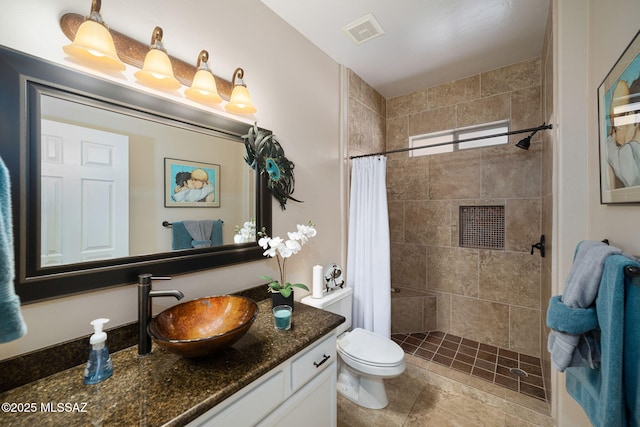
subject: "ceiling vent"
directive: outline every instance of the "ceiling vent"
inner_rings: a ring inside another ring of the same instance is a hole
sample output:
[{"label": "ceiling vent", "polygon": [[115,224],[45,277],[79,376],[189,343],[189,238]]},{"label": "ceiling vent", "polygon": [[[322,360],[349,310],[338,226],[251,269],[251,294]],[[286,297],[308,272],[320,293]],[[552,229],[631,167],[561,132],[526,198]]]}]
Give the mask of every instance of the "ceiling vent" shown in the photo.
[{"label": "ceiling vent", "polygon": [[355,44],[359,45],[365,42],[373,39],[384,34],[384,31],[376,19],[373,14],[369,13],[361,18],[343,27],[343,29]]}]

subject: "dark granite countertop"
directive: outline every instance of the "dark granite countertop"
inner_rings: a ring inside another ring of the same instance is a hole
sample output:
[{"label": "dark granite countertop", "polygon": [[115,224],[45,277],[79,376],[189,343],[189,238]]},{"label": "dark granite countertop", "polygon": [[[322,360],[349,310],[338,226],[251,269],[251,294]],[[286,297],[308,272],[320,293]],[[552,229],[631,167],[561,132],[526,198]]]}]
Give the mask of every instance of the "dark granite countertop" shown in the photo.
[{"label": "dark granite countertop", "polygon": [[152,354],[138,358],[136,345],[112,354],[114,373],[112,377],[96,385],[88,386],[82,383],[84,364],[0,394],[0,402],[3,406],[0,412],[0,425],[23,426],[89,426],[93,425],[104,426],[174,426],[185,425],[322,337],[344,322],[343,317],[296,302],[291,331],[274,330],[270,299],[258,302],[259,313],[254,323],[245,336],[232,346],[212,356],[200,359],[189,360],[167,352],[154,344]]}]

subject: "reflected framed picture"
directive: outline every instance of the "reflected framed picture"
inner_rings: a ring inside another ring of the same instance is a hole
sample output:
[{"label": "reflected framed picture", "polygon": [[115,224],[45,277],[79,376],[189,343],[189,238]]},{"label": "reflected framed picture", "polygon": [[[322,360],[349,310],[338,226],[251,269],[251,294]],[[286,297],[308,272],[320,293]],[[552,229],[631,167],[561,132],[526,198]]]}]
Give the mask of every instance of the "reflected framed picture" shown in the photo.
[{"label": "reflected framed picture", "polygon": [[184,160],[164,158],[165,192],[165,207],[220,207],[220,165]]},{"label": "reflected framed picture", "polygon": [[600,176],[601,204],[640,203],[640,31],[635,36],[606,77],[598,89],[599,152],[600,156]]}]

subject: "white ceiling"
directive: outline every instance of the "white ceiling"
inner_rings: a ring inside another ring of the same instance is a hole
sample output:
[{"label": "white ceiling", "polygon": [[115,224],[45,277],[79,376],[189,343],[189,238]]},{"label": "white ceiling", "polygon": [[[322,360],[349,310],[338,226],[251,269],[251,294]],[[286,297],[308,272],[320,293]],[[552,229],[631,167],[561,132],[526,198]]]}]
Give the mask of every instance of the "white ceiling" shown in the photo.
[{"label": "white ceiling", "polygon": [[[539,56],[541,52],[548,14],[549,0],[317,0],[262,0],[262,2],[337,62],[351,69],[386,98],[390,98]],[[354,44],[343,30],[344,26],[370,13],[374,14],[386,34],[359,45]]]}]

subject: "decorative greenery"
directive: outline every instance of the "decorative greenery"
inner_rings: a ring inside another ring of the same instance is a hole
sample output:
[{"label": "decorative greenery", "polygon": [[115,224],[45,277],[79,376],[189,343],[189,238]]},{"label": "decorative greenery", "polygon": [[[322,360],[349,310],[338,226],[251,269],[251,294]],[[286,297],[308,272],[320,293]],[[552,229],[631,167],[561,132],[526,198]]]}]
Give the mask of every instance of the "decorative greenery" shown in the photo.
[{"label": "decorative greenery", "polygon": [[281,207],[284,211],[287,200],[290,199],[298,202],[302,202],[290,196],[294,191],[295,184],[294,171],[294,163],[287,159],[283,149],[273,134],[258,128],[256,123],[243,138],[247,154],[245,158],[246,163],[261,174],[267,176],[267,187],[275,198],[279,201]]},{"label": "decorative greenery", "polygon": [[309,289],[306,285],[299,283],[293,284],[285,281],[286,277],[286,263],[287,259],[301,250],[303,245],[311,238],[318,234],[314,224],[309,221],[307,225],[297,224],[297,232],[288,232],[289,240],[285,241],[279,237],[269,237],[266,233],[264,229],[257,234],[261,237],[257,243],[266,251],[262,255],[277,259],[280,276],[280,282],[268,276],[261,276],[264,280],[269,280],[268,290],[272,292],[280,292],[284,298],[288,298],[293,291],[293,287],[301,288],[308,291]]}]

